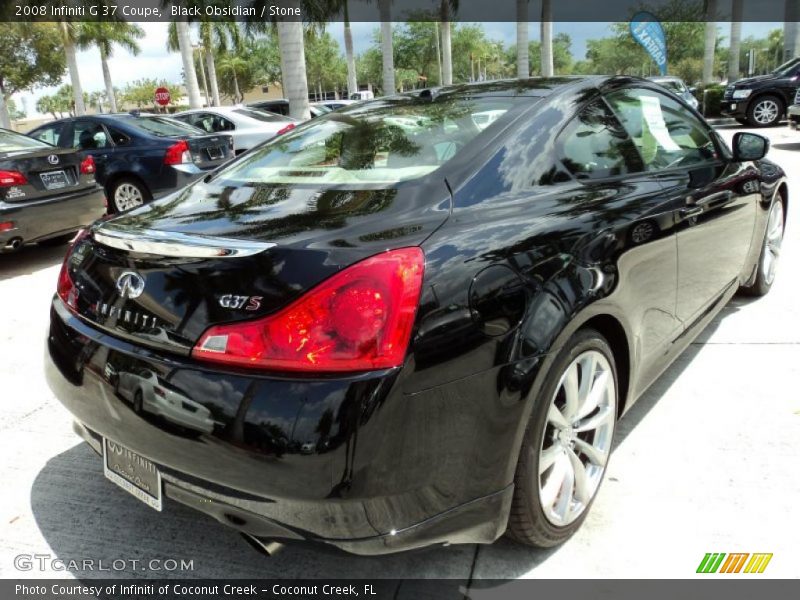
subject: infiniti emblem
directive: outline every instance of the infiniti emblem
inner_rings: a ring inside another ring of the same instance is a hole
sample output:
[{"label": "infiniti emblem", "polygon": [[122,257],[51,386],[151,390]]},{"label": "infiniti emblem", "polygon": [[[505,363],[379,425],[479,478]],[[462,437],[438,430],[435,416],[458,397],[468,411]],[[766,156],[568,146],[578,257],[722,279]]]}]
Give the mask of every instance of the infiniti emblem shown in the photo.
[{"label": "infiniti emblem", "polygon": [[116,283],[116,287],[122,298],[134,299],[140,296],[143,292],[145,284],[144,278],[138,274],[132,271],[124,271],[119,277]]},{"label": "infiniti emblem", "polygon": [[50,164],[55,165],[59,163],[59,157],[54,154],[50,154],[47,159]]}]

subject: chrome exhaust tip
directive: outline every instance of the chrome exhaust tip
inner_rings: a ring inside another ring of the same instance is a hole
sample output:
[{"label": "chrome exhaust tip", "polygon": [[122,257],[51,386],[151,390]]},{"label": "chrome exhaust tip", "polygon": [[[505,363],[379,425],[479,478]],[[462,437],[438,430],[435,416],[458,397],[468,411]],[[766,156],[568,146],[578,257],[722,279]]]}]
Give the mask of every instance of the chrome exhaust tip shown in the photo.
[{"label": "chrome exhaust tip", "polygon": [[240,532],[241,535],[246,542],[258,552],[269,557],[273,557],[284,548],[284,544],[271,540],[262,540],[250,534],[244,532]]},{"label": "chrome exhaust tip", "polygon": [[7,242],[4,248],[7,251],[15,251],[21,248],[23,244],[23,238],[17,237],[12,239]]}]

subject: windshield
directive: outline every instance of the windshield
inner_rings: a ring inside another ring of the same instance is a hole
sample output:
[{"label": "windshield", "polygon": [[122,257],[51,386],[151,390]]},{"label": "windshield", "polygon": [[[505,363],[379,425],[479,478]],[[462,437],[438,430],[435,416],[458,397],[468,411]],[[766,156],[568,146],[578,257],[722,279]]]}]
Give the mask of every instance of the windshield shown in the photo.
[{"label": "windshield", "polygon": [[424,176],[449,161],[511,107],[526,100],[512,97],[493,97],[485,98],[451,97],[433,101],[414,97],[405,97],[356,105],[327,115],[278,137],[240,161],[221,171],[216,179],[220,185],[240,186],[250,183],[308,183],[315,184],[394,183]]},{"label": "windshield", "polygon": [[250,118],[264,122],[286,122],[290,120],[284,116],[264,110],[255,109],[246,107],[241,107],[233,110],[233,112]]},{"label": "windshield", "polygon": [[142,129],[154,135],[161,137],[169,137],[201,134],[203,131],[193,126],[172,118],[156,116],[124,116],[119,118],[122,122],[137,128]]},{"label": "windshield", "polygon": [[800,58],[794,58],[781,65],[774,70],[773,74],[780,76],[786,76],[793,75],[798,66],[800,66]]},{"label": "windshield", "polygon": [[31,150],[39,150],[53,147],[49,144],[21,134],[6,130],[0,130],[0,153],[10,153]]}]

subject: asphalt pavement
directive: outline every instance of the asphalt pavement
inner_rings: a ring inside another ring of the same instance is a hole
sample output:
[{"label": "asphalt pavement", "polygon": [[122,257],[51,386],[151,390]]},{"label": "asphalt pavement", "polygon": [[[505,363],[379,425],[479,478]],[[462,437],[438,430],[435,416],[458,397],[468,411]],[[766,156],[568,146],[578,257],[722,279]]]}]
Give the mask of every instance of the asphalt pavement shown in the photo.
[{"label": "asphalt pavement", "polygon": [[[654,385],[621,422],[605,482],[583,528],[563,546],[549,550],[528,549],[503,538],[491,546],[462,545],[373,558],[358,557],[312,548],[288,546],[271,559],[254,552],[233,530],[169,500],[160,515],[105,479],[99,458],[72,433],[70,416],[52,395],[43,379],[42,360],[50,301],[65,248],[28,248],[14,255],[0,255],[0,435],[2,496],[0,502],[0,577],[332,577],[553,578],[692,578],[705,552],[773,552],[773,557],[762,577],[796,577],[800,575],[796,512],[800,499],[798,428],[800,421],[800,338],[799,229],[796,212],[800,202],[800,134],[782,127],[760,131],[773,141],[769,156],[789,173],[790,197],[788,225],[776,283],[766,299],[735,298],[700,337]],[[108,571],[88,570],[85,558],[107,566],[126,561],[124,569]],[[167,570],[171,560],[191,562],[191,570]],[[720,131],[728,140],[740,128],[721,126]],[[161,560],[162,570],[141,568],[152,559]]]}]

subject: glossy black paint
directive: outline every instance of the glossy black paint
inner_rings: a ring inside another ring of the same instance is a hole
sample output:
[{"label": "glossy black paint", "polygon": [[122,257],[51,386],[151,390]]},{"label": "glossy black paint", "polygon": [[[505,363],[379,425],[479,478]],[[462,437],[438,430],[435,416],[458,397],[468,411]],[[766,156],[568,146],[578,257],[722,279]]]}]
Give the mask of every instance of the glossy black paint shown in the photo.
[{"label": "glossy black paint", "polygon": [[[800,83],[800,62],[798,62],[783,75],[771,73],[741,79],[734,82],[726,87],[721,105],[721,111],[724,115],[744,120],[748,118],[748,110],[758,99],[768,95],[778,98],[781,103],[782,115],[786,112],[787,108],[794,103],[795,95]],[[750,95],[744,99],[734,99],[733,95],[736,90],[751,90]]]},{"label": "glossy black paint", "polygon": [[[152,198],[158,198],[183,187],[221,165],[233,155],[230,147],[230,136],[222,134],[208,135],[200,129],[193,135],[170,137],[156,135],[136,125],[133,115],[100,114],[89,116],[61,119],[41,126],[29,132],[29,136],[56,144],[60,147],[77,149],[83,156],[92,155],[97,167],[97,179],[110,195],[116,182],[123,178],[134,178],[142,182]],[[164,165],[164,157],[167,149],[179,139],[187,140],[196,159],[192,164]],[[76,127],[85,128],[89,126],[100,127],[109,143],[105,148],[87,147],[75,134]],[[223,158],[212,160],[202,151],[209,145],[225,148]]]},{"label": "glossy black paint", "polygon": [[[241,530],[267,538],[317,540],[362,554],[384,553],[444,542],[492,542],[505,530],[522,434],[553,355],[581,326],[591,325],[608,338],[620,369],[621,409],[626,411],[737,290],[753,277],[771,201],[788,201],[784,172],[770,161],[733,162],[720,140],[715,159],[689,172],[683,169],[582,181],[557,176],[558,133],[579,110],[600,95],[631,85],[659,89],[636,78],[590,78],[499,82],[454,88],[452,94],[520,94],[531,101],[492,125],[478,147],[468,147],[434,173],[386,191],[276,186],[234,190],[216,187],[212,179],[116,219],[116,226],[274,241],[278,246],[241,262],[156,258],[100,248],[89,238],[72,250],[84,299],[77,317],[56,297],[52,305],[46,376],[57,396],[77,418],[79,433],[97,450],[104,435],[155,461],[164,472],[166,494]],[[189,346],[209,323],[246,318],[248,314],[224,314],[215,306],[219,293],[256,292],[268,298],[260,314],[272,312],[343,266],[387,248],[421,245],[426,257],[424,285],[410,349],[402,368],[378,372],[321,376],[245,371],[201,364],[188,357]],[[114,389],[120,373],[145,369],[211,413],[210,431],[137,410]],[[145,340],[137,330],[91,312],[98,302],[160,316],[166,336]],[[150,290],[135,302],[116,299],[112,282],[124,268],[145,274]]]}]

